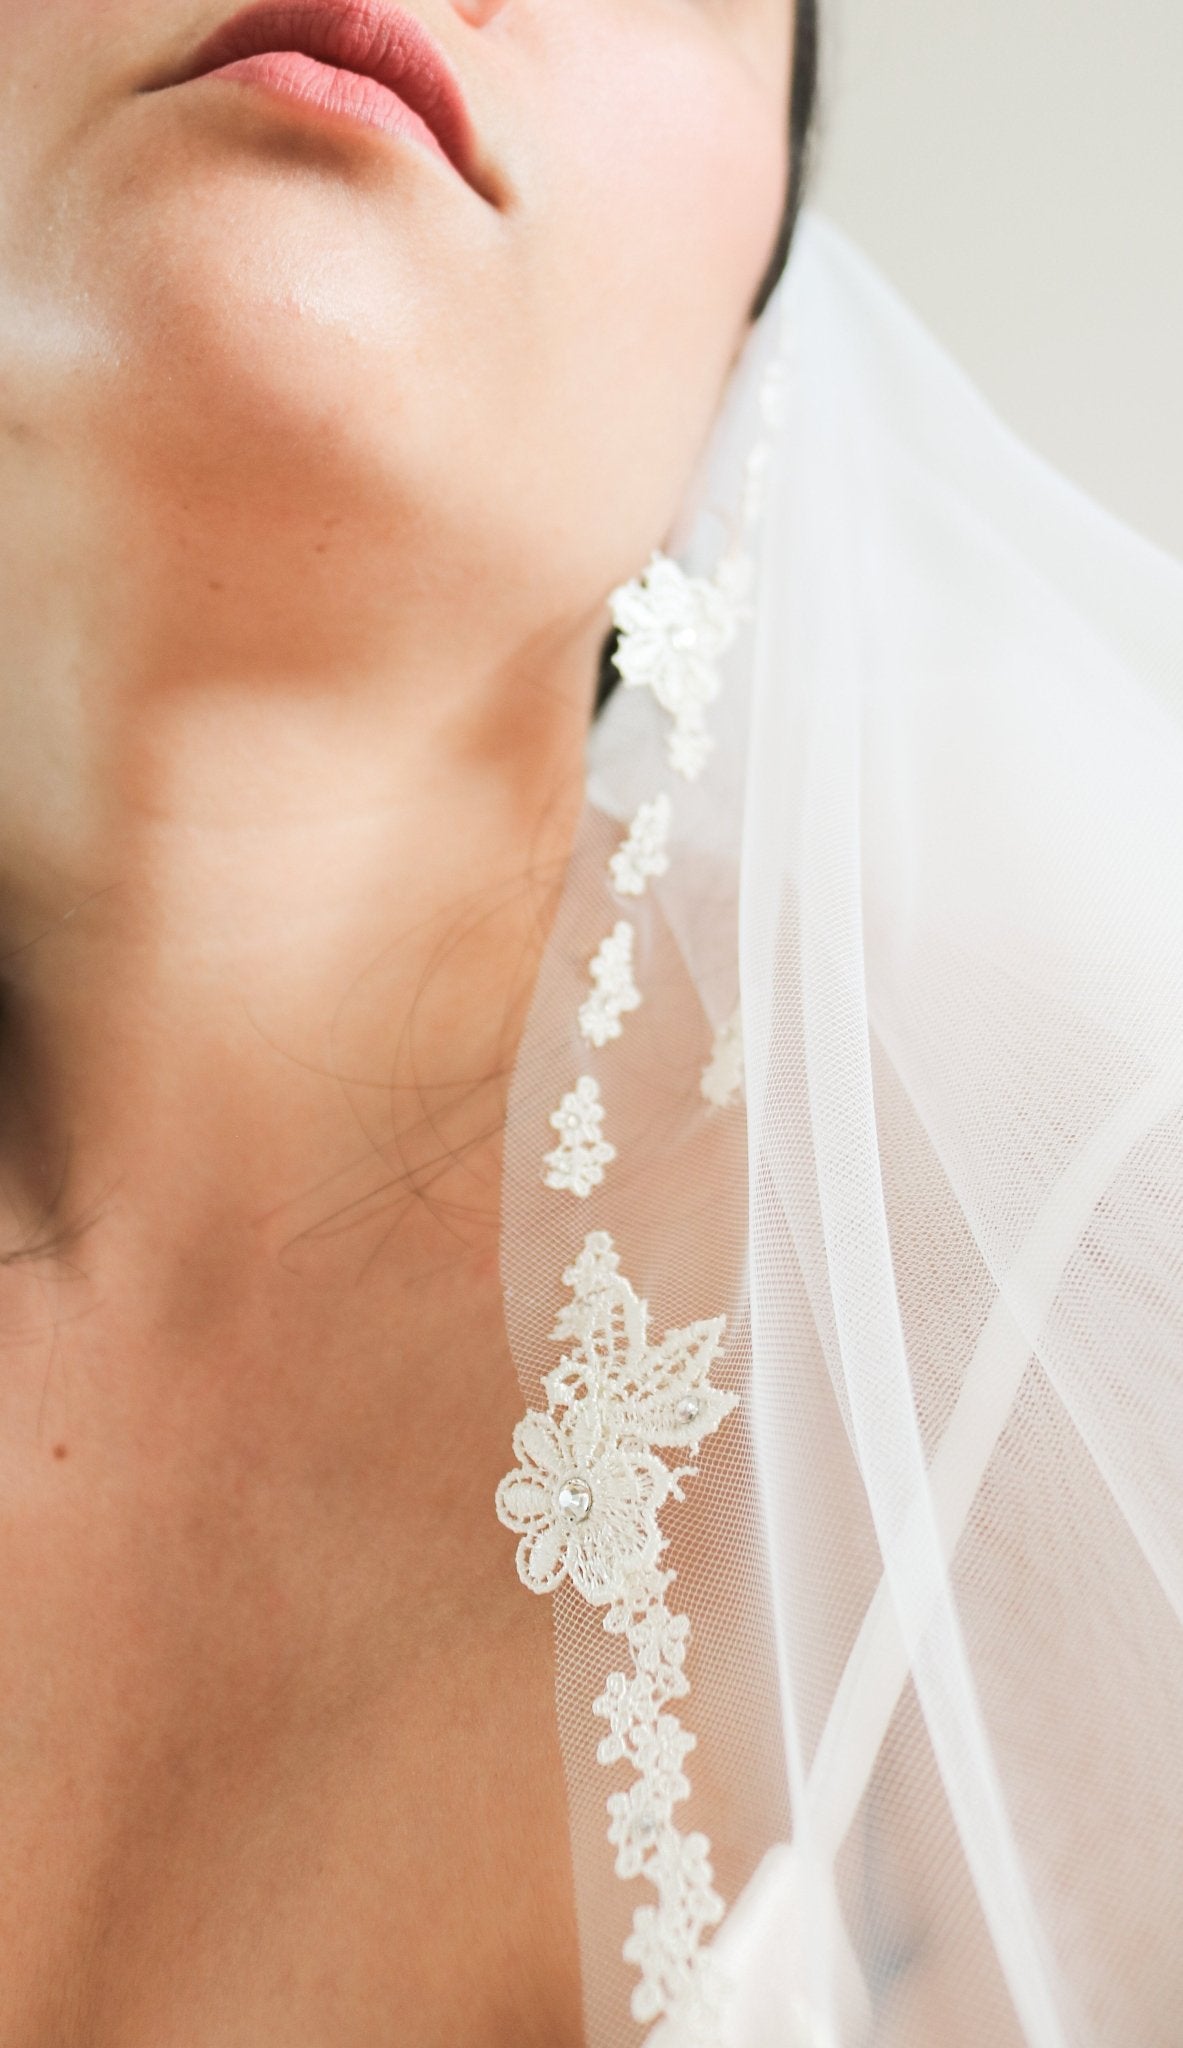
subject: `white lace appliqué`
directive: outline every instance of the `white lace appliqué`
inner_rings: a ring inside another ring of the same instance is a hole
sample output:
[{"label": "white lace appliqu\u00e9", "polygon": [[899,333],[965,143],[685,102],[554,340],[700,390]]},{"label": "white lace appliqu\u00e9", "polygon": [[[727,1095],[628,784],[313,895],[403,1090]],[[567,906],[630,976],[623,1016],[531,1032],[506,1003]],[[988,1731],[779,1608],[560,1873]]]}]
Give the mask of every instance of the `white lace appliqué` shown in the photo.
[{"label": "white lace appliqu\u00e9", "polygon": [[587,1041],[601,1048],[610,1040],[622,1036],[621,1016],[640,1007],[641,997],[633,979],[634,927],[625,920],[620,920],[602,943],[590,966],[592,989],[578,1011],[580,1032]]},{"label": "white lace appliqu\u00e9", "polygon": [[639,897],[644,893],[648,879],[663,876],[670,866],[667,846],[673,812],[671,800],[666,792],[660,792],[652,801],[641,803],[633,819],[629,832],[609,861],[609,870],[614,890],[618,895]]},{"label": "white lace appliqu\u00e9", "polygon": [[529,1411],[513,1433],[518,1466],[503,1479],[495,1496],[499,1519],[519,1536],[517,1568],[526,1587],[544,1594],[568,1580],[590,1604],[604,1609],[604,1629],[628,1642],[630,1669],[612,1673],[592,1711],[608,1725],[597,1752],[602,1765],[630,1764],[635,1775],[629,1787],[609,1795],[609,1836],[620,1877],[645,1876],[657,1890],[657,1903],[637,1908],[624,1954],[642,1973],[632,1996],[632,2013],[639,2023],[709,2005],[703,1932],[723,1918],[705,1834],[679,1832],[673,1811],[691,1790],[682,1766],[695,1741],[669,1706],[690,1690],[684,1667],[691,1626],[686,1615],[671,1613],[666,1597],[676,1575],[659,1562],[666,1545],[657,1517],[668,1499],[683,1500],[682,1484],[697,1468],[669,1461],[662,1453],[694,1455],[737,1404],[737,1395],[713,1386],[709,1376],[726,1328],[722,1315],[671,1331],[657,1344],[648,1337],[648,1309],[619,1270],[619,1258],[607,1232],[588,1233],[582,1251],[563,1277],[572,1294],[550,1335],[568,1347],[543,1382],[548,1408]]},{"label": "white lace appliqu\u00e9", "polygon": [[579,1078],[574,1088],[563,1096],[560,1106],[548,1119],[560,1136],[560,1143],[545,1156],[547,1185],[558,1190],[567,1190],[584,1199],[603,1179],[603,1168],[616,1157],[616,1150],[601,1134],[604,1111],[595,1077],[584,1075]]},{"label": "white lace appliqu\u00e9", "polygon": [[700,1085],[703,1098],[716,1107],[727,1107],[738,1099],[742,1091],[744,1079],[741,1011],[737,1008],[716,1033],[710,1058],[701,1075]]},{"label": "white lace appliqu\u00e9", "polygon": [[627,687],[648,687],[673,722],[667,748],[671,767],[690,781],[698,777],[715,743],[706,726],[705,710],[717,697],[722,682],[717,660],[732,643],[742,614],[737,595],[719,578],[692,577],[671,558],[657,550],[642,575],[611,593],[609,605],[619,639],[613,661]]},{"label": "white lace appliqu\u00e9", "polygon": [[[690,1690],[684,1666],[691,1622],[667,1603],[676,1572],[665,1565],[660,1512],[696,1471],[689,1459],[738,1403],[709,1380],[726,1325],[722,1316],[671,1331],[656,1345],[648,1336],[648,1309],[622,1275],[610,1236],[595,1230],[563,1278],[572,1295],[550,1335],[568,1347],[544,1381],[546,1408],[529,1410],[514,1432],[515,1467],[496,1490],[498,1518],[518,1536],[517,1570],[530,1591],[549,1593],[566,1582],[603,1616],[603,1629],[628,1645],[629,1665],[609,1676],[592,1712],[607,1726],[596,1751],[602,1765],[630,1765],[633,1780],[607,1798],[608,1836],[621,1878],[646,1877],[657,1900],[637,1908],[622,1954],[640,1970],[631,2009],[639,2024],[672,2019],[680,2048],[720,2048],[726,1989],[705,1932],[724,1918],[705,1833],[677,1829],[674,1809],[690,1795],[685,1763],[696,1742],[671,1707]],[[722,687],[720,661],[745,617],[754,564],[748,546],[765,494],[769,456],[763,440],[748,453],[737,523],[710,577],[694,576],[659,550],[639,577],[614,591],[609,601],[618,636],[615,663],[627,687],[648,687],[671,720],[666,749],[670,768],[689,781],[698,778],[714,746],[704,715]],[[545,1184],[584,1199],[601,1183],[617,1149],[603,1137],[604,1112],[597,1080],[584,1073],[549,1118],[560,1140],[545,1156]],[[591,986],[577,1014],[584,1040],[599,1049],[622,1035],[622,1018],[642,1000],[633,977],[634,927],[621,919],[590,961]],[[607,867],[617,897],[641,897],[649,880],[667,873],[673,804],[661,788],[641,803]],[[700,1084],[708,1103],[733,1102],[743,1080],[738,1011],[719,1032]],[[773,362],[759,392],[761,417],[771,432],[784,411],[782,365]]]}]

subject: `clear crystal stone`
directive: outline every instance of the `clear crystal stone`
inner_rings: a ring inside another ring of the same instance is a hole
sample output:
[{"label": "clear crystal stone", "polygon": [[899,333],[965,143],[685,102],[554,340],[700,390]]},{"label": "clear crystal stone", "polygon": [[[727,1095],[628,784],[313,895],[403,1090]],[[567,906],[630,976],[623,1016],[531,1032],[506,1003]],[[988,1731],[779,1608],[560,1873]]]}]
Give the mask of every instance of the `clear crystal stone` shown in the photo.
[{"label": "clear crystal stone", "polygon": [[586,1520],[593,1507],[593,1494],[589,1482],[581,1476],[575,1476],[563,1482],[558,1488],[556,1499],[559,1510],[570,1519],[579,1522]]},{"label": "clear crystal stone", "polygon": [[687,1425],[694,1422],[698,1417],[701,1411],[702,1403],[698,1396],[686,1395],[676,1403],[675,1414],[678,1422]]}]

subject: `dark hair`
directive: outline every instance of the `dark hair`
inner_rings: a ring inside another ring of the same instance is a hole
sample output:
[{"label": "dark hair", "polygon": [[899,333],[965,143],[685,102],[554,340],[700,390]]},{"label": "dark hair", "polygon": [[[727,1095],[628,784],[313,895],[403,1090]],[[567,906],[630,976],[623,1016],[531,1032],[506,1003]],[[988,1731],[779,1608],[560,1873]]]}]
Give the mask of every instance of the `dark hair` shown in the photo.
[{"label": "dark hair", "polygon": [[[819,62],[818,0],[796,0],[793,61],[789,97],[789,161],[786,200],[769,264],[757,292],[750,315],[754,321],[762,313],[787,263],[798,215],[808,183],[809,161],[817,98]],[[607,636],[601,654],[594,713],[598,715],[620,681],[614,658],[618,638],[614,632]]]},{"label": "dark hair", "polygon": [[808,180],[810,146],[813,137],[818,85],[819,57],[818,0],[797,0],[795,13],[794,52],[789,100],[789,164],[786,202],[772,255],[753,307],[753,319],[762,312],[785,267]]}]

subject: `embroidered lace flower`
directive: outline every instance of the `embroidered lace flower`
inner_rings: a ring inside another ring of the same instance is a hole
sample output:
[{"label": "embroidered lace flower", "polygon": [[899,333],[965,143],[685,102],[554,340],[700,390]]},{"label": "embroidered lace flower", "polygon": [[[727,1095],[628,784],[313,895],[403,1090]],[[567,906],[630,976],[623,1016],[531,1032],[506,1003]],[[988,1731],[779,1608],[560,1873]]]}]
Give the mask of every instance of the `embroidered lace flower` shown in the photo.
[{"label": "embroidered lace flower", "polygon": [[646,1872],[663,1892],[660,1905],[636,1909],[632,1932],[623,1945],[625,1959],[636,1963],[643,1976],[630,2004],[634,2017],[645,2024],[667,2014],[677,2016],[677,2041],[714,2048],[718,2038],[717,1986],[710,1951],[701,1947],[702,1933],[723,1919],[724,1905],[713,1886],[709,1840],[700,1831],[681,1836],[672,1830],[646,1866]]},{"label": "embroidered lace flower", "polygon": [[633,1784],[609,1795],[609,1836],[621,1877],[644,1876],[657,1889],[657,1903],[638,1908],[624,1954],[642,1973],[632,1996],[632,2015],[643,2024],[669,2013],[709,2008],[709,1953],[700,1945],[704,1930],[722,1919],[724,1905],[714,1889],[707,1837],[679,1832],[673,1811],[691,1790],[683,1766],[696,1741],[668,1708],[690,1689],[684,1667],[690,1620],[669,1610],[666,1597],[676,1575],[659,1564],[665,1544],[656,1519],[667,1498],[683,1500],[682,1483],[696,1468],[669,1464],[658,1452],[696,1449],[738,1403],[735,1395],[712,1385],[709,1376],[723,1338],[725,1318],[702,1320],[650,1341],[647,1306],[619,1270],[619,1257],[607,1232],[592,1232],[563,1279],[573,1296],[558,1315],[551,1339],[568,1346],[543,1382],[548,1408],[529,1411],[514,1433],[518,1465],[497,1488],[497,1515],[519,1537],[518,1572],[530,1590],[546,1593],[568,1579],[590,1604],[605,1607],[604,1630],[628,1641],[632,1669],[612,1673],[592,1711],[609,1725],[597,1751],[602,1765],[631,1764]]},{"label": "embroidered lace flower", "polygon": [[622,1034],[621,1016],[639,1007],[641,999],[633,978],[632,965],[635,934],[633,925],[621,919],[601,945],[591,964],[592,989],[579,1010],[579,1025],[583,1037],[599,1048]]},{"label": "embroidered lace flower", "polygon": [[655,1513],[671,1490],[671,1475],[663,1462],[647,1452],[605,1438],[592,1404],[583,1402],[563,1417],[532,1410],[517,1424],[512,1442],[520,1467],[503,1481],[497,1497],[500,1518],[519,1533],[518,1572],[531,1591],[551,1592],[567,1577],[593,1606],[610,1602],[623,1579],[650,1567],[661,1540]]},{"label": "embroidered lace flower", "polygon": [[560,1143],[545,1156],[547,1185],[558,1190],[567,1190],[584,1199],[603,1179],[603,1168],[616,1157],[615,1148],[600,1135],[604,1112],[597,1083],[592,1076],[581,1076],[573,1090],[563,1096],[559,1109],[551,1114],[549,1122],[560,1135]]},{"label": "embroidered lace flower", "polygon": [[726,1107],[737,1100],[742,1090],[744,1077],[741,1012],[737,1009],[716,1032],[709,1062],[702,1072],[700,1084],[703,1097],[714,1106]]},{"label": "embroidered lace flower", "polygon": [[[691,1792],[684,1765],[696,1742],[670,1707],[690,1690],[685,1668],[691,1621],[667,1604],[676,1574],[660,1562],[667,1545],[657,1517],[696,1469],[659,1455],[684,1451],[692,1458],[738,1402],[709,1381],[726,1325],[721,1315],[649,1340],[647,1307],[622,1275],[610,1236],[592,1231],[563,1278],[573,1297],[560,1311],[551,1337],[568,1347],[543,1381],[547,1408],[530,1410],[514,1431],[515,1466],[496,1491],[498,1518],[518,1535],[517,1569],[530,1591],[548,1593],[566,1582],[603,1615],[604,1630],[628,1643],[629,1667],[610,1674],[592,1712],[608,1725],[596,1752],[602,1766],[631,1766],[633,1781],[607,1797],[608,1837],[621,1878],[645,1877],[657,1901],[637,1908],[622,1954],[641,1972],[630,2002],[635,2020],[645,2025],[664,2016],[676,2022],[679,2048],[719,2048],[725,1981],[702,1935],[724,1918],[705,1833],[679,1831],[674,1810]],[[692,576],[659,550],[640,577],[614,591],[609,602],[619,638],[615,663],[627,687],[648,687],[672,721],[666,749],[671,767],[689,780],[699,776],[713,745],[704,714],[721,687],[720,661],[744,616],[754,567],[745,543],[760,516],[768,455],[761,445],[748,458],[738,527],[710,579]],[[584,1074],[549,1119],[560,1140],[546,1156],[546,1185],[587,1197],[617,1152],[601,1135],[604,1113],[595,1078]],[[634,927],[621,919],[591,960],[591,986],[577,1017],[583,1037],[599,1048],[621,1035],[621,1018],[642,1000],[633,978]],[[616,895],[635,898],[668,869],[673,803],[663,791],[641,803],[607,867]],[[738,1011],[717,1035],[701,1090],[711,1103],[730,1103],[743,1082]],[[780,373],[768,378],[761,399],[766,425],[777,423]]]},{"label": "embroidered lace flower", "polygon": [[614,890],[622,896],[642,896],[648,879],[660,877],[669,870],[669,856],[666,849],[672,820],[672,804],[668,795],[662,791],[650,802],[644,802],[639,806],[627,836],[608,862]]},{"label": "embroidered lace flower", "polygon": [[705,709],[717,697],[721,680],[716,661],[732,642],[739,622],[739,611],[731,593],[721,588],[719,579],[691,577],[674,560],[657,551],[642,576],[612,592],[609,603],[619,638],[614,662],[627,687],[648,687],[674,722],[667,746],[671,765],[689,780],[697,778],[714,744],[706,726]]}]

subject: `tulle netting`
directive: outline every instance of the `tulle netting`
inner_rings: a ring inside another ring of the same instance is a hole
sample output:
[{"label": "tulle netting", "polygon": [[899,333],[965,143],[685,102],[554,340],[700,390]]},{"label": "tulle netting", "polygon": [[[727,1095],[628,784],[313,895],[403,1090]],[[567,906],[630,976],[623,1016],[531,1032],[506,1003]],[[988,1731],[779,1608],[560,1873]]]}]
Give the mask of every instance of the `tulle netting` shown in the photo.
[{"label": "tulle netting", "polygon": [[[711,1940],[730,1987],[717,2048],[1172,2048],[1183,2026],[1183,1042],[1183,569],[1110,518],[1017,442],[858,252],[808,210],[786,275],[739,369],[676,550],[690,568],[710,568],[734,516],[768,362],[784,350],[787,416],[773,447],[753,602],[711,713],[716,747],[699,780],[676,793],[670,867],[632,907],[640,1004],[618,1040],[594,1051],[575,1032],[591,956],[619,913],[606,864],[636,808],[664,779],[665,716],[643,690],[619,690],[591,738],[587,807],[513,1078],[505,1171],[503,1257],[509,1335],[526,1402],[539,1406],[567,1269],[589,1230],[607,1230],[657,1330],[727,1314],[716,1381],[741,1396],[662,1519],[677,1608],[690,1616],[686,1827],[705,1831],[727,1913]],[[588,2048],[681,2048],[699,2037],[673,2013],[649,2028],[629,2011],[636,1974],[621,1952],[646,1883],[615,1875],[604,1802],[627,1777],[599,1762],[593,1704],[620,1656],[599,1612],[565,1583],[554,1596],[557,1711],[569,1790]],[[596,1076],[616,1157],[586,1201],[543,1184],[550,1114],[579,1073]],[[742,1017],[744,1097],[722,1107],[703,1098],[701,1070],[738,1000]]]}]

